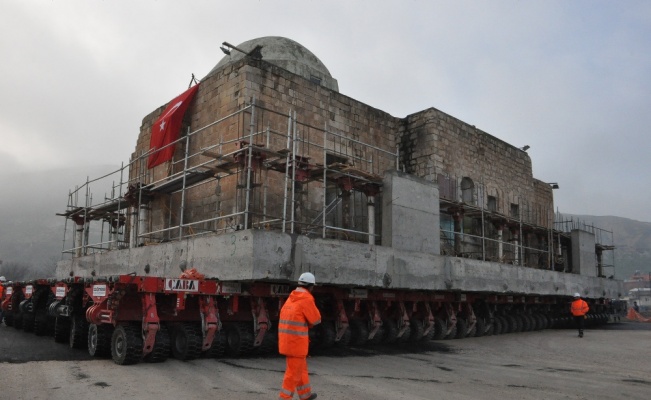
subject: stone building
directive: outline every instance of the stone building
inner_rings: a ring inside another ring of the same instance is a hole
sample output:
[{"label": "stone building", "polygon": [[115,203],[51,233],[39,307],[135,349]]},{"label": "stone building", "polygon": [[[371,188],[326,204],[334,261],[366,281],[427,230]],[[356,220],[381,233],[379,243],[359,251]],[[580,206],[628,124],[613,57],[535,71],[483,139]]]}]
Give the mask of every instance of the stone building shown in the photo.
[{"label": "stone building", "polygon": [[[173,159],[148,169],[148,158],[161,148],[151,149],[153,128],[168,105],[157,108],[143,119],[142,125],[125,179],[120,175],[119,191],[105,203],[82,207],[72,204],[64,215],[77,224],[71,260],[58,263],[57,276],[109,275],[130,272],[158,276],[175,276],[190,265],[221,281],[284,281],[296,279],[301,271],[314,271],[324,283],[349,286],[556,295],[570,295],[578,291],[593,297],[619,297],[620,283],[601,279],[595,264],[595,236],[589,232],[571,233],[554,229],[553,185],[533,178],[531,160],[525,149],[516,147],[434,108],[398,118],[340,93],[337,81],[315,55],[295,41],[279,37],[265,37],[226,47],[228,54],[201,81],[183,119],[180,138],[173,142]],[[109,240],[92,246],[88,235],[89,223],[101,220],[109,223]]]},{"label": "stone building", "polygon": [[[553,199],[550,185],[533,178],[530,158],[526,152],[434,108],[417,112],[404,118],[396,117],[339,93],[337,83],[323,63],[307,49],[292,40],[278,37],[267,37],[244,42],[223,59],[201,82],[196,97],[187,113],[183,132],[189,132],[189,141],[179,141],[174,160],[147,171],[142,163],[131,169],[130,178],[146,186],[164,180],[185,169],[197,167],[197,173],[206,173],[201,183],[186,190],[182,200],[179,192],[158,196],[153,195],[146,230],[152,233],[144,241],[161,241],[198,231],[218,231],[249,228],[285,228],[320,236],[365,240],[368,230],[368,199],[381,194],[384,171],[395,169],[439,184],[441,233],[432,230],[431,235],[442,235],[441,251],[446,254],[527,264],[548,269],[552,258],[546,256],[553,222]],[[144,118],[133,159],[149,151],[151,126],[163,110],[164,105]],[[381,214],[380,201],[370,208],[379,222]],[[381,224],[376,224],[372,233],[380,244]],[[194,224],[186,231],[169,229],[181,224]],[[181,201],[184,205],[183,216],[170,210],[179,209]],[[260,54],[250,55],[256,46],[261,46]],[[188,166],[183,165],[188,144]],[[246,160],[252,149],[250,169]]]}]

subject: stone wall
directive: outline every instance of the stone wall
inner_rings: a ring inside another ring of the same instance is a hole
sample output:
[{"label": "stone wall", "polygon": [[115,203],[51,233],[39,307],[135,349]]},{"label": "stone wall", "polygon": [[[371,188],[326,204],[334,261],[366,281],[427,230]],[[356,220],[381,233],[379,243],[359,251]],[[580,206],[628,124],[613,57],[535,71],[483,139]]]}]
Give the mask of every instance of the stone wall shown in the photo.
[{"label": "stone wall", "polygon": [[[462,178],[470,178],[477,188],[481,183],[485,186],[484,199],[477,198],[479,191],[474,192],[473,204],[486,207],[488,195],[497,199],[495,212],[511,216],[511,204],[517,205],[522,214],[535,215],[530,210],[542,209],[553,210],[552,195],[550,185],[535,185],[537,181],[533,179],[531,160],[527,153],[493,136],[436,109],[432,108],[407,116],[398,137],[402,166],[406,172],[435,181],[438,174],[455,178],[460,192]],[[551,221],[537,218],[526,222],[538,223],[542,226],[549,227]],[[461,200],[461,192],[457,196]]]}]

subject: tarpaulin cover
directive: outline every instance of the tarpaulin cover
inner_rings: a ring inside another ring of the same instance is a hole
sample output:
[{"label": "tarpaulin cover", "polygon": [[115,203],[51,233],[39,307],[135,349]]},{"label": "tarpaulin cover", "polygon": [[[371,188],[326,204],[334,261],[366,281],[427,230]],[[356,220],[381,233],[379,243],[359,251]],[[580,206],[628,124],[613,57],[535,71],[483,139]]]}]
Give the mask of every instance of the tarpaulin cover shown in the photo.
[{"label": "tarpaulin cover", "polygon": [[178,139],[184,115],[200,84],[197,84],[170,101],[161,115],[152,126],[150,145],[150,150],[153,150],[148,159],[148,168],[152,168],[156,166],[172,159],[175,145],[168,145]]}]

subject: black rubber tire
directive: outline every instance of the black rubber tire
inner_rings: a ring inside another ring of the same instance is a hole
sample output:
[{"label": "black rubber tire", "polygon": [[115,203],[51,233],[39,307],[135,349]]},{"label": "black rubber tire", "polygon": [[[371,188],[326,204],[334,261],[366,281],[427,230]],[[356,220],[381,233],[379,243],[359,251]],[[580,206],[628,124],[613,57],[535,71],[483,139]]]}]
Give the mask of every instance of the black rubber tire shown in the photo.
[{"label": "black rubber tire", "polygon": [[349,346],[351,339],[352,336],[350,327],[348,327],[344,332],[341,338],[337,341],[335,343],[336,346],[344,347]]},{"label": "black rubber tire", "polygon": [[479,316],[476,320],[475,331],[475,337],[480,337],[486,335],[486,325],[484,319],[480,317]]},{"label": "black rubber tire", "polygon": [[131,365],[140,362],[142,358],[143,342],[140,324],[120,324],[115,329],[112,335],[111,342],[111,355],[114,362],[119,365]]},{"label": "black rubber tire", "polygon": [[350,323],[349,328],[351,331],[351,340],[350,344],[353,346],[362,346],[367,343],[368,337],[368,333],[369,335],[367,324],[364,320],[355,319],[357,320],[350,320],[349,323]]},{"label": "black rubber tire", "polygon": [[34,332],[35,320],[35,314],[31,312],[25,312],[27,313],[23,313],[22,328],[24,332]]},{"label": "black rubber tire", "polygon": [[23,325],[23,316],[22,312],[17,311],[19,312],[14,312],[13,317],[13,326],[14,328],[19,330],[22,329]]},{"label": "black rubber tire", "polygon": [[402,335],[403,336],[398,337],[397,342],[400,343],[407,343],[410,341],[411,335],[411,326],[407,326],[405,330]]},{"label": "black rubber tire", "polygon": [[500,316],[499,318],[502,324],[502,333],[504,334],[508,334],[513,332],[512,328],[513,330],[514,323],[511,318],[512,317],[506,316]]},{"label": "black rubber tire", "polygon": [[226,333],[223,329],[216,332],[211,345],[210,349],[209,349],[203,353],[203,357],[210,358],[215,358],[222,357],[225,353],[227,345]]},{"label": "black rubber tire", "polygon": [[[476,335],[476,331],[477,327],[476,323],[471,327],[473,328],[467,329],[467,332],[466,337],[475,337]],[[471,322],[467,321],[467,324],[470,325],[470,323]]]},{"label": "black rubber tire", "polygon": [[515,333],[522,332],[524,323],[521,315],[513,315],[509,317],[512,319],[514,326],[514,331]]},{"label": "black rubber tire", "polygon": [[70,318],[61,316],[55,318],[54,334],[54,338],[55,342],[60,343],[68,343],[70,336]]},{"label": "black rubber tire", "polygon": [[467,335],[467,330],[468,324],[466,320],[466,319],[457,317],[457,321],[456,328],[456,333],[454,337],[456,339],[462,339],[466,337]]},{"label": "black rubber tire", "polygon": [[[278,333],[276,329],[273,329],[266,332],[264,336],[261,344],[256,349],[258,354],[278,354]],[[322,348],[323,344],[322,340],[324,339],[323,332],[320,332],[319,341],[319,348]],[[332,339],[334,342],[334,332],[331,334],[333,335]],[[318,328],[321,324],[317,325]]]},{"label": "black rubber tire", "polygon": [[384,337],[383,342],[388,344],[395,343],[397,340],[398,329],[396,324],[393,320],[389,319],[383,319]]},{"label": "black rubber tire", "polygon": [[70,348],[87,349],[88,343],[88,323],[84,315],[75,314],[70,319],[69,344]]},{"label": "black rubber tire", "polygon": [[113,330],[113,326],[106,324],[97,325],[95,324],[89,324],[88,333],[88,343],[87,345],[89,354],[94,357],[103,358],[108,358],[111,354],[111,342]]},{"label": "black rubber tire", "polygon": [[[383,325],[378,328],[378,329],[375,334],[372,338],[368,340],[368,343],[372,345],[377,345],[383,343],[386,335],[385,327]],[[369,331],[369,336],[370,334],[370,329]]]},{"label": "black rubber tire", "polygon": [[[457,325],[455,324],[450,331],[445,337],[444,339],[448,340],[456,338],[457,332]],[[448,328],[446,326],[446,332]],[[457,322],[458,324],[458,319]]]},{"label": "black rubber tire", "polygon": [[423,321],[415,318],[411,318],[410,321],[410,337],[409,341],[412,342],[418,342],[422,340],[424,333],[424,326]]},{"label": "black rubber tire", "polygon": [[227,326],[226,333],[227,350],[226,351],[229,356],[235,357],[250,354],[253,348],[254,339],[251,324],[249,323],[232,323]]},{"label": "black rubber tire", "polygon": [[433,339],[436,340],[441,340],[445,339],[446,335],[446,331],[447,329],[445,321],[439,318],[435,318],[434,325],[434,334]]},{"label": "black rubber tire", "polygon": [[[426,342],[429,341],[433,340],[435,335],[435,326],[433,325],[427,333],[428,334],[424,334],[422,339],[421,340]],[[424,330],[425,328],[425,322],[424,324]]]},{"label": "black rubber tire", "polygon": [[10,327],[13,326],[14,319],[12,314],[7,313],[7,314],[3,316],[3,320],[6,326]]},{"label": "black rubber tire", "polygon": [[173,353],[174,358],[181,360],[192,360],[197,358],[201,355],[203,339],[200,325],[193,323],[179,323],[173,327],[171,341],[172,355]]},{"label": "black rubber tire", "polygon": [[44,336],[49,335],[51,331],[50,326],[50,319],[45,311],[40,310],[35,314],[34,327],[34,333],[38,336]]},{"label": "black rubber tire", "polygon": [[333,346],[335,342],[336,335],[335,326],[333,321],[324,321],[313,329],[317,332],[317,340],[314,346],[320,349],[329,348]]},{"label": "black rubber tire", "polygon": [[160,324],[159,330],[157,332],[155,338],[155,342],[152,351],[143,357],[143,361],[151,363],[157,363],[166,361],[169,357],[171,353],[171,340],[169,331],[166,325]]}]

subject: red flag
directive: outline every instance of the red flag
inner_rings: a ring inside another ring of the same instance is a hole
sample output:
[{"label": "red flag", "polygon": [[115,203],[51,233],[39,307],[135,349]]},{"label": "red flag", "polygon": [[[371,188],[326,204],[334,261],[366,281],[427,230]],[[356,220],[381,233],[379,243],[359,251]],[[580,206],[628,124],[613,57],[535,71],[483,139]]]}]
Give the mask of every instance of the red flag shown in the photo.
[{"label": "red flag", "polygon": [[[160,116],[152,126],[150,144],[150,151],[154,151],[149,155],[148,164],[148,168],[152,168],[164,162],[172,159],[174,152],[174,145],[162,148],[178,139],[182,123],[183,117],[200,84],[197,84],[175,98],[170,102]],[[161,150],[155,151],[155,150],[163,148]]]}]

